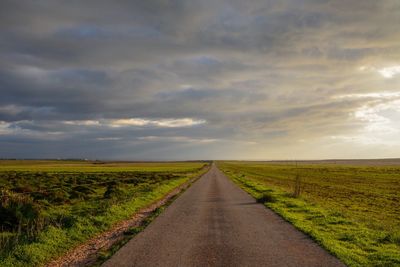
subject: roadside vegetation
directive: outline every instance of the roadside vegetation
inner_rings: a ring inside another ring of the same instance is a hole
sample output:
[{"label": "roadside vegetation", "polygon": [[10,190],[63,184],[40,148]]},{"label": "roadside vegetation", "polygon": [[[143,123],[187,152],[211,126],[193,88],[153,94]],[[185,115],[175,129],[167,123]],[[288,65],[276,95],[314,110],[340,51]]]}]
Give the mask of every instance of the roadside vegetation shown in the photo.
[{"label": "roadside vegetation", "polygon": [[94,236],[111,228],[115,223],[129,218],[138,211],[166,195],[170,191],[191,179],[198,176],[206,170],[206,163],[202,162],[142,163],[118,163],[79,161],[0,161],[0,266],[41,266]]},{"label": "roadside vegetation", "polygon": [[219,168],[229,177],[251,195],[308,235],[349,266],[400,266],[400,166],[354,166],[350,165],[293,163],[283,164],[263,162],[217,162]]}]

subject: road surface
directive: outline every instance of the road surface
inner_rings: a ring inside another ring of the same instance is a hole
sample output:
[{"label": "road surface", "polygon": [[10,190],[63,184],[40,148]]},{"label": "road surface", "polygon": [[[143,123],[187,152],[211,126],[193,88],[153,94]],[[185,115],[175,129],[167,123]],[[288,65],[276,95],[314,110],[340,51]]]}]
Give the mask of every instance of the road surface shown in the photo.
[{"label": "road surface", "polygon": [[299,266],[303,267],[312,266],[328,267],[333,266],[344,266],[341,262],[329,254],[310,239],[264,206],[256,203],[254,199],[228,179],[214,164],[209,171],[197,181],[175,201],[143,231],[136,236],[117,252],[113,257],[102,265],[106,267],[117,266],[207,266]]}]

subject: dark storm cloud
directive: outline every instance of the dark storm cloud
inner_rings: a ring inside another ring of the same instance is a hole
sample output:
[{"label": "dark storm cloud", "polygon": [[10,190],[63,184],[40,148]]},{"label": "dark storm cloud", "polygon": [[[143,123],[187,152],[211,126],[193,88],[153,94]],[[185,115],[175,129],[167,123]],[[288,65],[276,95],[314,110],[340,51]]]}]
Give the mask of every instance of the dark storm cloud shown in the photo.
[{"label": "dark storm cloud", "polygon": [[[392,156],[399,145],[389,141],[399,137],[398,82],[400,78],[400,47],[399,43],[400,3],[394,0],[376,1],[313,0],[259,1],[181,1],[175,0],[129,1],[6,1],[0,3],[0,127],[1,157],[71,157],[159,159],[166,158],[231,157],[235,158],[312,157],[347,157],[355,154],[340,154],[341,147],[352,147],[359,157],[371,157],[377,146],[391,146],[379,156]],[[316,143],[319,149],[308,149]]]}]

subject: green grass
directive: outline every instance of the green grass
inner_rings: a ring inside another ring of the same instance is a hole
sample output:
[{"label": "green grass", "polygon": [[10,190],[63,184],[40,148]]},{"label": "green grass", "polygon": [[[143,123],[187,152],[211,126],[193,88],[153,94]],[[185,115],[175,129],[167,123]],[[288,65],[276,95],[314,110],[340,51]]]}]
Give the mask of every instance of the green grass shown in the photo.
[{"label": "green grass", "polygon": [[[309,236],[349,266],[400,266],[400,166],[358,166],[323,164],[301,164],[297,166],[293,164],[280,164],[253,162],[217,162],[220,169],[245,190]],[[294,197],[296,182],[296,174],[300,179],[300,197]]]},{"label": "green grass", "polygon": [[125,171],[152,172],[183,172],[192,171],[204,165],[204,162],[113,162],[95,161],[73,160],[0,160],[0,172],[5,171],[26,171],[33,172],[31,171],[42,172],[121,172]]},{"label": "green grass", "polygon": [[94,167],[96,171],[90,172],[86,169],[94,163],[79,162],[76,168],[70,167],[76,162],[61,162],[47,161],[43,162],[31,161],[19,161],[14,171],[9,168],[16,163],[1,162],[8,166],[7,170],[0,171],[0,185],[2,190],[0,194],[1,214],[0,222],[1,226],[0,239],[0,266],[41,266],[94,236],[109,229],[116,223],[130,217],[140,209],[159,199],[178,186],[199,175],[205,171],[203,167],[205,163],[196,162],[178,163],[107,163]]}]

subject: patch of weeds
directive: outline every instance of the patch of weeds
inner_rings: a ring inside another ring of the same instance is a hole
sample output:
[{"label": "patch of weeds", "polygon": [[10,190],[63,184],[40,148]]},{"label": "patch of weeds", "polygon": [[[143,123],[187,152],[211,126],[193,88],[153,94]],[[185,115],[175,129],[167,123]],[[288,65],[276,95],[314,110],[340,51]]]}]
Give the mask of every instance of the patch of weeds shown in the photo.
[{"label": "patch of weeds", "polygon": [[350,222],[342,218],[332,217],[328,217],[326,221],[328,224],[335,225],[346,225],[351,224]]},{"label": "patch of weeds", "polygon": [[114,181],[110,183],[107,186],[105,193],[103,194],[103,198],[106,199],[111,199],[116,200],[114,199],[119,199],[123,198],[124,194],[124,192],[119,185],[120,184]]},{"label": "patch of weeds", "polygon": [[299,208],[300,206],[298,204],[291,202],[285,202],[286,207],[289,208],[293,208],[291,209],[295,208]]},{"label": "patch of weeds", "polygon": [[77,220],[76,216],[70,215],[66,215],[68,216],[60,216],[60,218],[58,220],[62,226],[62,227],[66,228],[70,228],[74,225]]},{"label": "patch of weeds", "polygon": [[277,201],[276,197],[272,194],[269,192],[265,192],[263,193],[256,198],[256,201],[259,203],[273,203]]},{"label": "patch of weeds", "polygon": [[337,239],[341,241],[345,241],[347,242],[351,241],[355,241],[356,239],[354,235],[355,234],[348,233],[344,233],[340,235]]},{"label": "patch of weeds", "polygon": [[381,244],[395,244],[400,245],[400,232],[387,232],[389,233],[384,233],[379,239],[378,237],[378,242]]},{"label": "patch of weeds", "polygon": [[124,235],[129,236],[133,236],[137,234],[143,230],[143,228],[141,227],[133,227],[129,229],[124,232]]}]

